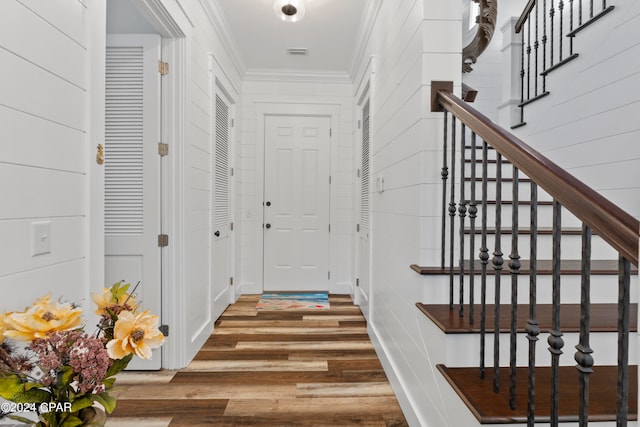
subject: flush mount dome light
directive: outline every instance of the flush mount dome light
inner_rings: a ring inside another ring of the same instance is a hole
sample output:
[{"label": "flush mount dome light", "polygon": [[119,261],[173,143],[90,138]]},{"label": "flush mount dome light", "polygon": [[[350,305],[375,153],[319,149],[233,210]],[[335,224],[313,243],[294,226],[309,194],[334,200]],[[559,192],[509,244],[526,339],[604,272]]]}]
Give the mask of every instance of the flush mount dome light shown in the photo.
[{"label": "flush mount dome light", "polygon": [[282,20],[286,22],[298,22],[304,18],[306,9],[305,5],[304,0],[275,0],[273,4],[273,9],[276,16]]}]

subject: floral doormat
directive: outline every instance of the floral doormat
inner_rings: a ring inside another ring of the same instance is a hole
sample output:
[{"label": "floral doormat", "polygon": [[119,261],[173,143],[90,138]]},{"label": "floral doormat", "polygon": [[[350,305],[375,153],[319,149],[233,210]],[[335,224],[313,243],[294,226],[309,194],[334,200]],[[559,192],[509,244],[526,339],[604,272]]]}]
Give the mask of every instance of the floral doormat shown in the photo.
[{"label": "floral doormat", "polygon": [[302,293],[294,292],[268,292],[263,294],[257,305],[257,310],[320,310],[329,309],[328,292],[315,292],[311,293],[307,292]]}]

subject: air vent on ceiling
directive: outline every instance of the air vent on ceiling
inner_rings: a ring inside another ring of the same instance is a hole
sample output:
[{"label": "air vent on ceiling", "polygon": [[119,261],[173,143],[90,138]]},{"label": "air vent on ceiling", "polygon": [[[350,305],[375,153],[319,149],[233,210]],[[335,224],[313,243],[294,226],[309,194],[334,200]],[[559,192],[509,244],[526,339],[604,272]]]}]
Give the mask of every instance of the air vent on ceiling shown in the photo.
[{"label": "air vent on ceiling", "polygon": [[288,48],[287,51],[290,55],[307,55],[308,53],[308,49],[306,48]]}]

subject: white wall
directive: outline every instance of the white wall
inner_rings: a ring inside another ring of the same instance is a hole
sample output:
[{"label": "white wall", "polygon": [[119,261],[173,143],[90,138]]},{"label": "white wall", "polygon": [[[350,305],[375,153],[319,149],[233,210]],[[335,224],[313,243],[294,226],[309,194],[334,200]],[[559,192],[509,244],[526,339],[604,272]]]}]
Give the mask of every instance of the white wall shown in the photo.
[{"label": "white wall", "polygon": [[640,133],[640,124],[638,117],[640,106],[640,34],[637,29],[640,24],[640,3],[634,0],[617,0],[613,12],[576,35],[574,42],[574,52],[580,54],[578,58],[550,74],[547,79],[547,85],[550,95],[525,107],[524,118],[527,125],[517,130],[516,134],[558,164],[634,216],[640,219],[640,147],[638,140]]},{"label": "white wall", "polygon": [[353,271],[352,240],[355,227],[352,198],[354,194],[355,170],[353,163],[353,140],[354,136],[353,109],[353,85],[345,79],[323,76],[311,77],[292,74],[278,78],[254,76],[244,81],[242,88],[243,93],[241,143],[239,150],[238,181],[238,230],[240,284],[242,293],[261,293],[263,288],[262,265],[262,233],[263,203],[262,184],[264,165],[264,134],[259,128],[261,111],[272,111],[296,109],[298,114],[306,114],[320,108],[334,112],[337,123],[332,122],[331,171],[332,178],[331,203],[330,268],[331,272],[330,291],[337,293],[353,293]]},{"label": "white wall", "polygon": [[[86,304],[89,295],[90,277],[88,266],[90,251],[89,229],[90,213],[91,157],[94,165],[97,144],[102,142],[103,129],[91,129],[92,120],[88,112],[92,103],[91,61],[94,50],[89,28],[104,28],[104,2],[68,1],[9,0],[0,3],[0,57],[3,77],[0,81],[0,127],[3,133],[0,144],[0,240],[3,244],[0,248],[0,310],[19,310],[30,304],[35,297],[51,292],[54,298],[63,296],[66,300]],[[50,222],[50,253],[32,256],[32,223],[41,221]]]},{"label": "white wall", "polygon": [[374,54],[376,61],[371,100],[372,181],[384,177],[386,191],[372,194],[372,272],[370,318],[370,332],[411,425],[450,426],[446,408],[439,389],[447,387],[434,367],[438,360],[438,349],[430,347],[425,335],[430,326],[414,304],[422,300],[425,282],[408,267],[413,263],[434,263],[438,261],[440,180],[442,129],[442,113],[430,113],[430,83],[434,80],[452,80],[458,92],[460,87],[462,36],[462,1],[403,0],[375,2],[380,8],[375,15],[373,29],[361,47],[355,81],[359,81],[370,57]]}]

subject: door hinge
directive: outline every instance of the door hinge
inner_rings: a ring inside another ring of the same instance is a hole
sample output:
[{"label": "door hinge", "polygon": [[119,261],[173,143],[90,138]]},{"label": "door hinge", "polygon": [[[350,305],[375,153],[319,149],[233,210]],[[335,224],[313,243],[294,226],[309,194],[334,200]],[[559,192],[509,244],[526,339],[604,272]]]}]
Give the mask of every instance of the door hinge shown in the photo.
[{"label": "door hinge", "polygon": [[158,143],[158,154],[163,157],[168,155],[169,151],[169,147],[167,143]]},{"label": "door hinge", "polygon": [[329,223],[328,227],[328,231],[331,232],[331,226]]},{"label": "door hinge", "polygon": [[234,284],[234,280],[233,277],[230,277],[230,285],[233,285]]},{"label": "door hinge", "polygon": [[331,274],[329,270],[328,272],[328,278],[330,281],[331,278]]},{"label": "door hinge", "polygon": [[329,176],[329,183],[331,186],[332,182],[332,178],[333,177]]},{"label": "door hinge", "polygon": [[235,126],[235,122],[233,118],[231,120],[231,127],[233,128]]},{"label": "door hinge", "polygon": [[356,231],[359,232],[360,232],[360,224],[357,224],[356,227]]},{"label": "door hinge", "polygon": [[160,247],[164,247],[168,246],[168,244],[169,238],[167,234],[159,234],[158,237],[158,246]]},{"label": "door hinge", "polygon": [[329,132],[331,138],[332,136],[332,130],[330,127]]},{"label": "door hinge", "polygon": [[163,324],[164,325],[160,325],[159,329],[163,336],[168,337],[169,335],[169,325]]},{"label": "door hinge", "polygon": [[358,277],[356,280],[356,287],[359,287],[360,285],[360,280]]},{"label": "door hinge", "polygon": [[232,221],[230,224],[230,230],[233,231],[234,229],[234,224]]},{"label": "door hinge", "polygon": [[169,72],[169,65],[167,62],[159,61],[158,64],[158,70],[161,76],[162,75],[163,76],[168,74]]},{"label": "door hinge", "polygon": [[361,170],[359,169],[357,169],[357,178],[360,178],[361,176]]},{"label": "door hinge", "polygon": [[361,129],[361,120],[358,120],[358,129]]},{"label": "door hinge", "polygon": [[232,176],[233,178],[234,174],[234,168],[230,168],[230,176]]}]

